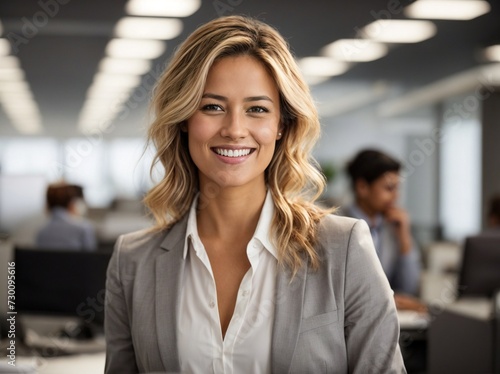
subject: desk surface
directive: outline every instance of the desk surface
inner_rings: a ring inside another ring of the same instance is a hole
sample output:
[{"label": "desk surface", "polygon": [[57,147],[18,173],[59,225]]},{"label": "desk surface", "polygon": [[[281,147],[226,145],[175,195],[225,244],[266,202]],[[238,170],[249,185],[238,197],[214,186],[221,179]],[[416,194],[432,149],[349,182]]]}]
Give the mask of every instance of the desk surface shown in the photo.
[{"label": "desk surface", "polygon": [[[99,353],[91,354],[84,354],[67,356],[46,358],[38,357],[18,357],[16,360],[16,365],[19,369],[24,368],[24,371],[18,371],[21,373],[54,374],[68,374],[68,369],[71,368],[71,374],[104,373],[105,354],[104,351]],[[0,363],[6,363],[6,360],[2,359]],[[3,372],[0,368],[0,373],[4,373]],[[30,369],[35,371],[29,371]]]},{"label": "desk surface", "polygon": [[400,330],[424,330],[428,328],[430,321],[430,317],[428,314],[424,314],[413,311],[398,310],[398,317],[400,325]]}]

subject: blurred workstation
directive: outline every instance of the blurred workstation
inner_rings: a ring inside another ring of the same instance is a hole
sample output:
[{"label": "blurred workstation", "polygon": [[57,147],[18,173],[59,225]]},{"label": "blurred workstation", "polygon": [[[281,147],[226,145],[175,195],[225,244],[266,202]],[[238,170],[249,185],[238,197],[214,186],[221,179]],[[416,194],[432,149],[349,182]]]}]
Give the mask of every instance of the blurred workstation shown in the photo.
[{"label": "blurred workstation", "polygon": [[[321,119],[322,135],[313,153],[328,182],[322,203],[340,208],[338,214],[347,214],[375,222],[378,217],[396,232],[405,221],[418,270],[414,288],[395,290],[401,329],[400,343],[408,373],[500,374],[500,107],[500,2],[493,0],[423,0],[411,1],[375,0],[335,1],[193,0],[116,0],[101,2],[94,0],[18,0],[0,2],[0,307],[1,342],[0,373],[99,373],[105,368],[103,322],[106,268],[116,240],[121,234],[150,227],[153,222],[141,200],[160,175],[151,165],[155,152],[145,144],[146,129],[151,120],[148,105],[153,87],[174,49],[199,25],[218,16],[237,14],[251,15],[274,26],[286,37],[315,98]],[[348,173],[349,165],[362,150],[376,150],[395,159],[400,167],[388,170],[395,173],[397,188],[390,209],[363,209],[373,205],[362,197],[376,182],[361,175],[361,182]],[[16,278],[14,315],[8,303],[10,273]],[[16,368],[9,364],[9,349],[14,328]],[[376,248],[381,234],[372,232]],[[59,233],[67,233],[63,243]]]}]

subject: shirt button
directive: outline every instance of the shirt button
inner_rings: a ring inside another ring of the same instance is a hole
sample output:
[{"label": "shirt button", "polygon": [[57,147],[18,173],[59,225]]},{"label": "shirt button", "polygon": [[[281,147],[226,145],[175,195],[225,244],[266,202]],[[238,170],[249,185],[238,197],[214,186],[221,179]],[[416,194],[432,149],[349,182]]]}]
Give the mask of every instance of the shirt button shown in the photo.
[{"label": "shirt button", "polygon": [[214,308],[215,307],[215,303],[212,299],[210,302],[209,300],[209,306],[210,308]]},{"label": "shirt button", "polygon": [[248,297],[249,291],[248,290],[244,290],[242,293],[242,296],[246,297],[247,295]]}]

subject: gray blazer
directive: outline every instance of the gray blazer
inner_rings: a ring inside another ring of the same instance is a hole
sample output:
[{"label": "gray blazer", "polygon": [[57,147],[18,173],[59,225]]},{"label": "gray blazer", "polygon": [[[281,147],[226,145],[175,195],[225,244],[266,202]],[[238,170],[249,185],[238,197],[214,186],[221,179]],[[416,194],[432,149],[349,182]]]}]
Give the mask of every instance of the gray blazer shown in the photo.
[{"label": "gray blazer", "polygon": [[[274,322],[272,336],[271,367],[274,374],[287,373],[406,373],[398,343],[399,327],[393,295],[375,252],[369,230],[365,221],[331,215],[323,219],[319,232],[317,249],[322,258],[322,265],[316,272],[304,265],[292,280],[289,271],[279,270],[277,278]],[[107,344],[105,372],[109,374],[180,372],[176,336],[179,286],[184,267],[183,252],[187,220],[187,215],[169,230],[153,234],[142,231],[122,236],[118,239],[108,270],[105,318],[105,331]]]}]

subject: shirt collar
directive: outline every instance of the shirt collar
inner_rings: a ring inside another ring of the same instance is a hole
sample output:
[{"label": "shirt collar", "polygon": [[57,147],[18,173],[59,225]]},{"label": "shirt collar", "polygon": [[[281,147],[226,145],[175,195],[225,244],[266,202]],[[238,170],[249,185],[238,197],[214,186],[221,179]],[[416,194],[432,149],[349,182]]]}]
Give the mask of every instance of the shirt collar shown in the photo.
[{"label": "shirt collar", "polygon": [[187,228],[184,247],[183,254],[183,258],[186,258],[189,246],[189,240],[193,241],[197,240],[200,241],[198,233],[197,226],[196,212],[199,194],[199,192],[193,200],[189,213],[187,224]]},{"label": "shirt collar", "polygon": [[[252,239],[257,239],[267,251],[271,253],[277,260],[278,257],[277,250],[271,239],[272,232],[271,231],[271,226],[275,208],[271,193],[268,189],[263,207],[262,208],[258,223]],[[193,242],[195,249],[198,247],[196,243],[201,243],[197,228],[197,224],[196,213],[199,195],[199,193],[193,200],[189,213],[187,224],[186,236],[183,253],[183,258],[185,259],[187,255],[189,246],[189,239]]]},{"label": "shirt collar", "polygon": [[264,248],[268,250],[277,260],[278,257],[277,250],[274,244],[273,244],[271,227],[275,209],[274,204],[270,190],[268,189],[266,197],[261,213],[254,235],[254,239],[255,238],[260,241]]},{"label": "shirt collar", "polygon": [[383,222],[383,217],[381,214],[377,214],[374,219],[372,219],[367,215],[364,212],[356,203],[354,203],[351,208],[353,214],[356,218],[365,220],[369,226],[371,228],[376,228],[374,229],[380,228]]},{"label": "shirt collar", "polygon": [[70,215],[66,208],[60,207],[55,207],[51,210],[51,214],[53,218],[60,219],[69,219],[70,217]]}]

